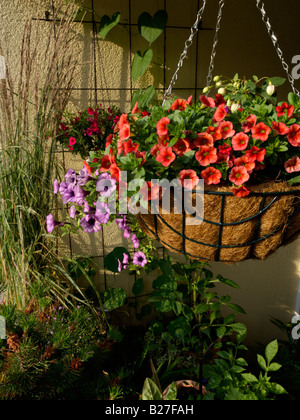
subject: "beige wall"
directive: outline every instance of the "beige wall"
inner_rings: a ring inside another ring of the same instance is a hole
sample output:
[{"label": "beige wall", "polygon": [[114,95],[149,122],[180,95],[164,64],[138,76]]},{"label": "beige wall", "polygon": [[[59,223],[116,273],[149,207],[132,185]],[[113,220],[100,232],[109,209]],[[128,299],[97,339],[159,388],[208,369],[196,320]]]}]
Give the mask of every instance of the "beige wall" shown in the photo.
[{"label": "beige wall", "polygon": [[[175,70],[186,39],[190,32],[189,28],[195,21],[198,1],[194,0],[166,0],[166,5],[169,16],[165,50],[162,36],[153,46],[155,50],[154,64],[144,77],[136,84],[132,84],[130,76],[130,42],[133,55],[138,49],[145,50],[148,44],[138,35],[137,27],[133,26],[130,34],[128,25],[118,27],[108,36],[106,41],[98,40],[96,44],[96,62],[97,74],[96,81],[98,102],[105,105],[117,104],[124,112],[130,109],[130,88],[143,87],[153,84],[162,90],[164,83],[163,61],[166,57],[166,83],[168,84]],[[241,290],[233,293],[225,289],[224,293],[233,295],[234,301],[245,308],[248,315],[241,318],[249,327],[249,340],[252,344],[257,341],[265,342],[280,335],[270,322],[270,317],[275,317],[287,322],[291,320],[295,306],[300,270],[300,239],[291,245],[281,249],[266,261],[248,261],[230,266],[218,263],[212,265],[214,272],[227,276],[240,284]],[[264,24],[253,0],[226,0],[218,50],[215,66],[215,73],[231,77],[237,72],[242,76],[250,77],[254,74],[261,76],[285,76]],[[214,34],[218,0],[209,0],[203,19],[203,30],[199,34],[198,40],[199,44],[197,53],[196,43],[190,48],[187,60],[180,74],[174,92],[184,97],[201,93],[199,87],[204,88]],[[290,65],[293,56],[300,54],[300,47],[298,43],[300,32],[299,19],[300,3],[293,0],[265,0],[266,8],[287,61]],[[37,1],[13,0],[0,0],[0,35],[1,43],[7,45],[8,59],[16,75],[19,67],[19,55],[23,22],[25,11],[36,8]],[[87,23],[80,27],[80,39],[77,52],[84,66],[79,68],[79,74],[71,98],[70,109],[77,110],[95,104],[95,91],[92,25]],[[104,229],[103,234],[91,236],[82,233],[77,237],[66,238],[61,248],[74,254],[82,254],[95,257],[95,262],[102,263],[105,254],[124,241],[118,231],[112,227]],[[129,0],[94,0],[97,20],[104,14],[110,15],[119,10],[122,15],[121,23],[129,24]],[[131,23],[137,23],[138,16],[144,11],[152,13],[164,7],[164,0],[150,0],[146,3],[139,0],[131,0]],[[81,169],[82,162],[65,153],[66,167]],[[122,274],[117,281],[130,293],[133,279]],[[51,11],[51,1],[43,0],[39,17],[43,18],[46,10]],[[105,287],[103,273],[100,271],[96,281],[100,288]],[[45,43],[48,35],[47,22],[42,22],[45,28]],[[291,90],[288,85],[281,92],[286,93]],[[91,0],[86,0],[86,6],[91,7]],[[86,14],[86,20],[91,20],[91,14]],[[298,80],[295,85],[300,89],[300,84]],[[196,66],[199,71],[196,78]]]}]

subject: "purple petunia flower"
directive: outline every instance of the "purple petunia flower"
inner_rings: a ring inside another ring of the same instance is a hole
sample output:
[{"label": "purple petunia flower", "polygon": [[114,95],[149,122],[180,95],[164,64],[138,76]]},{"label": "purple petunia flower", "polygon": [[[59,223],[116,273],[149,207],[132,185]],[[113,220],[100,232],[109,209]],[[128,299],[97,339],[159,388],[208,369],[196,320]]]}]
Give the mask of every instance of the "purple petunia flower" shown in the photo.
[{"label": "purple petunia flower", "polygon": [[53,184],[54,188],[54,194],[57,194],[59,191],[60,185],[57,179],[56,179]]},{"label": "purple petunia flower", "polygon": [[79,175],[77,177],[77,182],[78,186],[85,186],[87,183],[91,178],[86,168],[84,167],[79,173]]},{"label": "purple petunia flower", "polygon": [[97,202],[96,205],[96,216],[99,221],[103,224],[107,224],[109,220],[110,216],[110,213],[109,208],[107,204],[103,202]]},{"label": "purple petunia flower", "polygon": [[129,261],[129,257],[128,255],[124,253],[123,256],[123,261],[122,263],[119,259],[118,262],[118,271],[121,272],[123,270],[127,269]]},{"label": "purple petunia flower", "polygon": [[74,202],[75,201],[79,206],[82,206],[85,200],[85,199],[89,193],[90,192],[85,191],[78,186],[74,188],[75,198]]},{"label": "purple petunia flower", "polygon": [[124,238],[126,239],[130,239],[131,234],[131,230],[130,230],[129,226],[125,226],[124,233]]},{"label": "purple petunia flower", "polygon": [[147,263],[148,262],[146,256],[142,251],[139,251],[135,253],[133,257],[133,264],[138,266],[140,267],[144,267]]},{"label": "purple petunia flower", "polygon": [[70,184],[64,191],[62,195],[62,200],[64,204],[70,203],[70,202],[74,203],[76,202],[75,195],[75,189],[74,185]]},{"label": "purple petunia flower", "polygon": [[63,195],[68,188],[68,184],[64,181],[60,184],[59,189],[59,191],[62,196],[63,196]]},{"label": "purple petunia flower", "polygon": [[133,234],[131,238],[131,240],[133,244],[135,249],[138,249],[140,244],[140,242],[138,238],[137,238],[135,234]]},{"label": "purple petunia flower", "polygon": [[126,220],[126,216],[124,216],[120,219],[117,219],[115,220],[120,230],[125,230],[125,229],[127,225]]},{"label": "purple petunia flower", "polygon": [[88,201],[84,201],[84,213],[87,214],[91,213],[95,213],[95,208],[90,207],[88,203],[86,202]]},{"label": "purple petunia flower", "polygon": [[95,233],[100,231],[101,229],[101,224],[95,214],[90,214],[92,215],[88,215],[83,218],[80,223],[82,228],[83,228],[84,232],[89,233]]},{"label": "purple petunia flower", "polygon": [[72,185],[75,186],[77,181],[76,173],[73,169],[69,169],[65,176],[65,180],[68,185]]},{"label": "purple petunia flower", "polygon": [[116,190],[116,180],[112,178],[109,174],[105,173],[104,173],[100,175],[100,176],[96,186],[96,191],[99,192],[102,197],[104,197],[109,198]]},{"label": "purple petunia flower", "polygon": [[70,211],[70,216],[73,220],[75,218],[76,212],[76,208],[75,206],[71,206]]},{"label": "purple petunia flower", "polygon": [[52,233],[56,226],[62,226],[65,224],[54,220],[54,218],[52,214],[49,214],[46,219],[46,225],[47,231],[48,233]]}]

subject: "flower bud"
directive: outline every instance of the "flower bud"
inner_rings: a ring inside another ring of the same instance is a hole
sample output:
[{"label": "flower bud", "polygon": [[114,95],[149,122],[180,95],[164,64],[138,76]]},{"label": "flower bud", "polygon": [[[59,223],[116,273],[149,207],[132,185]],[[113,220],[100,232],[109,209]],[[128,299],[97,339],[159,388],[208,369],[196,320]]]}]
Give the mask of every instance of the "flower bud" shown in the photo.
[{"label": "flower bud", "polygon": [[237,112],[240,108],[240,104],[236,103],[234,103],[231,105],[231,109],[232,113],[233,113]]},{"label": "flower bud", "polygon": [[218,90],[218,94],[219,94],[223,96],[226,94],[226,89],[225,88],[221,88]]},{"label": "flower bud", "polygon": [[210,91],[210,87],[205,87],[203,90],[203,92],[204,94],[209,92]]},{"label": "flower bud", "polygon": [[213,80],[215,82],[219,82],[220,80],[220,76],[215,76]]},{"label": "flower bud", "polygon": [[272,96],[274,94],[275,90],[275,86],[270,82],[269,81],[269,85],[266,90],[266,91],[269,96]]}]

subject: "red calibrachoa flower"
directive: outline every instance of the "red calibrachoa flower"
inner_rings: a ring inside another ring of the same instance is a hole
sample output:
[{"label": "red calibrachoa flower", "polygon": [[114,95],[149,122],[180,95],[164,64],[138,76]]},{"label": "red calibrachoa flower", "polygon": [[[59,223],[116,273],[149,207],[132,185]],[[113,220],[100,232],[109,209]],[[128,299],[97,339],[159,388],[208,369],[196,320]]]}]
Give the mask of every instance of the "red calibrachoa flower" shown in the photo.
[{"label": "red calibrachoa flower", "polygon": [[170,124],[170,120],[166,117],[165,117],[158,121],[157,126],[157,134],[160,136],[164,136],[168,135],[168,130],[167,125]]},{"label": "red calibrachoa flower", "polygon": [[205,146],[210,147],[214,147],[214,140],[213,136],[205,132],[206,133],[201,133],[197,134],[198,138],[194,140],[194,146],[197,147]]},{"label": "red calibrachoa flower", "polygon": [[300,158],[297,156],[294,157],[286,162],[285,164],[285,168],[288,173],[299,172],[300,172]]},{"label": "red calibrachoa flower", "polygon": [[139,145],[135,143],[133,143],[131,139],[129,140],[124,142],[124,149],[123,153],[125,157],[128,153],[136,153],[138,150]]},{"label": "red calibrachoa flower", "polygon": [[222,174],[221,174],[220,170],[217,169],[213,167],[209,167],[201,172],[201,176],[204,181],[206,185],[215,185],[219,184],[222,178]]},{"label": "red calibrachoa flower", "polygon": [[229,176],[229,180],[234,184],[238,186],[242,186],[245,183],[250,179],[250,176],[247,170],[244,166],[240,166],[232,168],[231,173]]},{"label": "red calibrachoa flower", "polygon": [[300,125],[296,124],[293,124],[290,128],[288,133],[287,136],[289,142],[292,146],[296,147],[300,147]]},{"label": "red calibrachoa flower", "polygon": [[285,116],[287,116],[289,119],[293,114],[295,109],[293,105],[288,105],[285,101],[280,107],[279,104],[276,108],[276,110],[278,117]]},{"label": "red calibrachoa flower", "polygon": [[178,156],[182,156],[189,151],[191,151],[190,144],[188,140],[186,139],[179,139],[176,144],[175,144],[172,149]]},{"label": "red calibrachoa flower", "polygon": [[261,149],[255,146],[253,146],[250,150],[245,152],[245,156],[246,156],[249,162],[256,162],[254,161],[262,162],[264,161],[266,153],[266,149],[263,148]]},{"label": "red calibrachoa flower", "polygon": [[202,146],[198,152],[195,155],[196,160],[200,163],[201,166],[207,166],[211,164],[216,163],[218,159],[217,153],[217,149],[215,148],[211,148],[206,146]]},{"label": "red calibrachoa flower", "polygon": [[252,192],[244,186],[242,186],[238,188],[233,188],[232,190],[234,195],[237,197],[243,198],[249,196],[249,194]]},{"label": "red calibrachoa flower", "polygon": [[163,194],[163,192],[162,187],[157,184],[147,181],[142,187],[140,190],[140,194],[144,195],[143,196],[143,201],[157,200],[162,198]]},{"label": "red calibrachoa flower", "polygon": [[183,187],[192,191],[199,182],[199,177],[198,177],[196,172],[195,171],[190,169],[191,170],[182,170],[179,174],[179,179]]},{"label": "red calibrachoa flower", "polygon": [[235,131],[233,128],[233,124],[229,121],[222,121],[219,126],[220,128],[221,135],[224,140],[228,138],[232,137],[235,135]]},{"label": "red calibrachoa flower", "polygon": [[112,164],[115,163],[115,158],[114,156],[106,155],[102,158],[101,162],[100,171],[101,172],[106,172],[110,170]]},{"label": "red calibrachoa flower", "polygon": [[209,134],[213,137],[214,141],[217,141],[222,139],[222,137],[220,127],[215,127],[209,126],[206,131]]},{"label": "red calibrachoa flower", "polygon": [[182,111],[185,110],[188,105],[188,101],[181,99],[176,99],[172,105],[171,106],[171,110],[173,111],[178,110]]},{"label": "red calibrachoa flower", "polygon": [[255,168],[255,162],[250,162],[247,157],[248,156],[244,155],[238,158],[234,159],[234,165],[238,167],[239,166],[244,166],[249,174],[253,174],[252,173]]},{"label": "red calibrachoa flower", "polygon": [[257,117],[255,115],[251,114],[249,116],[243,124],[242,127],[244,132],[247,133],[251,131],[254,126],[255,126],[257,121]]},{"label": "red calibrachoa flower", "polygon": [[262,122],[252,128],[252,130],[251,130],[253,138],[256,139],[263,141],[267,141],[269,136],[271,132],[271,128]]},{"label": "red calibrachoa flower", "polygon": [[119,139],[120,141],[124,141],[130,138],[131,134],[130,129],[130,125],[128,124],[123,124],[123,125],[119,132]]},{"label": "red calibrachoa flower", "polygon": [[219,122],[223,120],[227,115],[228,112],[226,108],[225,109],[225,104],[220,104],[222,105],[219,105],[213,117],[213,121],[215,122]]},{"label": "red calibrachoa flower", "polygon": [[162,147],[159,152],[158,156],[156,158],[157,161],[161,163],[164,167],[168,167],[176,158],[176,156],[173,152],[171,147]]},{"label": "red calibrachoa flower", "polygon": [[214,99],[210,97],[204,96],[206,95],[201,95],[200,98],[199,98],[203,105],[204,105],[211,108],[215,108],[216,105]]},{"label": "red calibrachoa flower", "polygon": [[272,126],[274,131],[275,131],[277,135],[286,135],[289,131],[289,129],[284,123],[280,122],[272,122]]},{"label": "red calibrachoa flower", "polygon": [[233,150],[238,151],[242,151],[246,149],[248,145],[249,141],[249,136],[244,133],[239,133],[235,135],[232,140],[232,146]]}]

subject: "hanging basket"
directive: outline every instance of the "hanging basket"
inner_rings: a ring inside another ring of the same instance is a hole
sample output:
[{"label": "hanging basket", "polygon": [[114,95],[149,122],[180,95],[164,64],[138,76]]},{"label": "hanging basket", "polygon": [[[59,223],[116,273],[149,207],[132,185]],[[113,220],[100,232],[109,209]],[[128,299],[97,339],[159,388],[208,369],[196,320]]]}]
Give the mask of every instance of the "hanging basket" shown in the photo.
[{"label": "hanging basket", "polygon": [[300,233],[300,187],[291,188],[286,182],[270,182],[252,188],[252,194],[245,198],[235,197],[229,187],[205,187],[204,198],[204,221],[198,225],[188,225],[187,219],[194,216],[183,214],[162,214],[161,207],[158,215],[148,214],[138,214],[139,225],[146,234],[159,241],[163,246],[176,253],[182,253],[195,260],[212,261],[230,263],[238,262],[250,259],[264,259],[282,246],[294,240]]}]

